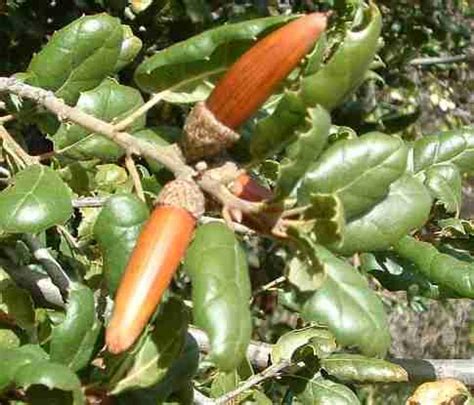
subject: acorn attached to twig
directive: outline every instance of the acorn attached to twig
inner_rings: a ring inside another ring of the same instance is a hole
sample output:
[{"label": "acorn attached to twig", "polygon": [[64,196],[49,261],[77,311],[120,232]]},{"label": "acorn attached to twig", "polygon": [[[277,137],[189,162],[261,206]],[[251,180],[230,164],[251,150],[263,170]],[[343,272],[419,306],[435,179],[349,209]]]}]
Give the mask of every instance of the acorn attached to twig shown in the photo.
[{"label": "acorn attached to twig", "polygon": [[187,118],[184,129],[185,135],[181,145],[188,161],[195,161],[201,158],[215,155],[231,146],[239,139],[239,135],[235,130],[256,112],[301,60],[311,49],[326,27],[327,15],[322,13],[313,13],[295,20],[270,34],[251,48],[236,61],[218,83],[207,100],[196,105]]},{"label": "acorn attached to twig", "polygon": [[143,330],[156,309],[164,292],[168,287],[191,240],[198,219],[204,212],[205,199],[202,193],[196,184],[188,180],[177,179],[167,184],[161,191],[155,208],[141,232],[123,275],[117,292],[112,316],[106,331],[106,344],[109,352],[116,354],[120,353],[131,347]]}]

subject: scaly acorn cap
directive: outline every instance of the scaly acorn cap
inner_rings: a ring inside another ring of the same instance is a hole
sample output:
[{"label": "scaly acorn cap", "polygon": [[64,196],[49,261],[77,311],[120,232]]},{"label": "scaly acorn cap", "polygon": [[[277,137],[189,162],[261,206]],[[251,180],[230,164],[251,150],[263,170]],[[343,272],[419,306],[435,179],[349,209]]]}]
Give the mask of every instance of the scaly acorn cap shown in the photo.
[{"label": "scaly acorn cap", "polygon": [[174,206],[183,208],[187,211],[197,220],[205,213],[205,198],[201,190],[194,182],[183,179],[177,179],[167,183],[160,192],[155,203],[159,206]]},{"label": "scaly acorn cap", "polygon": [[275,90],[279,83],[297,66],[300,61],[312,48],[326,27],[327,15],[322,13],[313,13],[295,20],[273,32],[254,45],[236,61],[218,83],[205,103],[198,103],[188,117],[184,128],[185,134],[182,147],[188,161],[194,161],[203,157],[215,155],[227,148],[238,140],[239,136],[234,130],[254,114]]}]

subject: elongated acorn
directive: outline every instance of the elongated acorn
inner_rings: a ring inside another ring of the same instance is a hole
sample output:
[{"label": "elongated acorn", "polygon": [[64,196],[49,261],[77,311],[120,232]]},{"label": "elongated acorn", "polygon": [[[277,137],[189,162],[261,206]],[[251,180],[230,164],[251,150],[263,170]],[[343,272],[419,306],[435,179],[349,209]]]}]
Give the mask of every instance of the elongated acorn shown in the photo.
[{"label": "elongated acorn", "polygon": [[231,146],[239,139],[239,134],[234,130],[254,114],[275,90],[282,80],[297,66],[300,61],[311,49],[321,34],[326,29],[327,17],[324,13],[313,13],[293,21],[270,34],[242,55],[220,80],[207,100],[196,105],[187,118],[182,146],[187,159],[191,161],[216,154]]},{"label": "elongated acorn", "polygon": [[109,352],[116,354],[120,353],[131,347],[143,330],[156,309],[164,292],[168,287],[191,240],[198,219],[204,212],[204,198],[197,185],[186,180],[177,179],[167,184],[160,193],[156,206],[147,222],[143,227],[122,278],[116,295],[113,313],[106,331],[106,344]]}]

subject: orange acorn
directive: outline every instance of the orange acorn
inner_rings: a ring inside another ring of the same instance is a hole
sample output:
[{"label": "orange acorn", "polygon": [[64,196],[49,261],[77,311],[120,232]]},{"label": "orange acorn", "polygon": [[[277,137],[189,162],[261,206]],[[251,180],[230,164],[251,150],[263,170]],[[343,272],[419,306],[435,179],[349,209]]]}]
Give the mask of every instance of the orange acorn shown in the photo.
[{"label": "orange acorn", "polygon": [[157,205],[141,232],[123,275],[117,292],[112,316],[106,330],[106,344],[109,352],[116,354],[121,353],[131,347],[143,330],[156,309],[164,292],[168,287],[192,238],[193,233],[198,218],[204,213],[204,198],[198,187],[194,183],[184,180],[175,180],[165,185],[158,198]]},{"label": "orange acorn", "polygon": [[297,66],[300,61],[311,49],[321,34],[326,29],[327,17],[324,13],[312,13],[293,21],[270,34],[251,48],[236,61],[218,83],[208,99],[204,102],[198,103],[188,116],[184,129],[186,134],[182,146],[188,160],[194,160],[219,153],[233,144],[239,139],[239,134],[233,131],[254,114],[275,90],[281,81]]}]

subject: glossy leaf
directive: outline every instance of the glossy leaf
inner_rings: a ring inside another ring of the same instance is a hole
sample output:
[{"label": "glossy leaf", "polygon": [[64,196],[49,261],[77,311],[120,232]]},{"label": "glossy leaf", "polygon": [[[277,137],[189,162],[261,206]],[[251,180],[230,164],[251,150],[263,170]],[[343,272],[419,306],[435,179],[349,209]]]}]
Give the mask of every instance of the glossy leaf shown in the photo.
[{"label": "glossy leaf", "polygon": [[[20,338],[17,333],[16,334],[14,330],[7,327],[0,326],[0,350],[3,349],[11,349],[18,348],[21,344]],[[0,311],[0,315],[4,315],[1,313]]]},{"label": "glossy leaf", "polygon": [[381,252],[376,254],[365,253],[360,255],[361,264],[361,268],[364,272],[368,272],[378,280],[384,288],[390,291],[406,291],[410,297],[416,296],[420,296],[432,299],[454,298],[458,295],[446,288],[441,287],[431,282],[416,270],[416,266],[411,262],[399,256],[392,252]]},{"label": "glossy leaf", "polygon": [[474,264],[469,262],[465,262],[447,254],[441,253],[433,246],[428,243],[419,241],[406,235],[395,247],[396,252],[402,257],[414,263],[418,271],[422,274],[429,280],[441,286],[449,289],[466,298],[474,298]]},{"label": "glossy leaf", "polygon": [[28,167],[17,174],[13,180],[13,185],[0,193],[0,232],[15,233],[27,232],[38,233],[54,225],[64,223],[72,213],[72,204],[70,191],[60,178],[57,173],[48,167],[40,165],[34,165]]},{"label": "glossy leaf", "polygon": [[320,193],[335,194],[342,200],[347,220],[367,210],[378,202],[387,194],[390,184],[399,178],[406,169],[407,153],[407,148],[401,139],[380,133],[370,133],[353,140],[340,141],[328,148],[321,156],[309,169],[298,192],[298,200],[301,206],[308,202],[312,193]]},{"label": "glossy leaf", "polygon": [[459,170],[454,164],[441,164],[430,167],[426,170],[426,175],[425,184],[431,193],[432,196],[443,204],[447,212],[459,212],[462,201],[462,178]]},{"label": "glossy leaf", "polygon": [[101,325],[97,318],[93,293],[89,288],[76,283],[70,291],[66,308],[66,316],[63,322],[53,328],[51,335],[50,348],[50,356],[52,361],[66,365],[73,371],[77,371],[87,366],[94,352],[95,346],[101,327]]},{"label": "glossy leaf", "polygon": [[312,194],[310,198],[310,205],[303,215],[303,221],[307,221],[303,228],[309,226],[310,233],[317,242],[323,245],[334,244],[338,245],[342,242],[345,223],[345,219],[344,210],[341,202],[337,195],[325,194]]},{"label": "glossy leaf", "polygon": [[384,360],[372,358],[354,354],[340,353],[342,354],[334,354],[327,358],[321,360],[321,367],[329,374],[339,380],[357,383],[375,383],[384,382],[388,383],[399,382],[404,382],[408,381],[408,375],[405,369],[400,366]]},{"label": "glossy leaf", "polygon": [[306,327],[306,328],[291,331],[281,336],[273,346],[271,354],[272,363],[277,363],[283,361],[291,361],[293,356],[297,350],[307,345],[311,346],[317,357],[322,358],[326,357],[336,350],[337,346],[334,336],[328,331],[322,328],[314,327]]},{"label": "glossy leaf", "polygon": [[119,71],[124,67],[133,61],[140,51],[142,47],[142,42],[139,37],[134,36],[133,32],[130,27],[126,25],[122,25],[123,33],[123,37],[120,50],[116,64],[114,69],[116,72]]},{"label": "glossy leaf", "polygon": [[181,389],[192,380],[198,369],[199,361],[199,348],[194,338],[189,334],[187,334],[185,344],[182,352],[177,359],[175,359],[169,368],[165,376],[154,389],[154,398],[156,401],[165,400],[173,393]]},{"label": "glossy leaf", "polygon": [[252,20],[234,24],[229,24],[206,31],[187,40],[173,45],[157,53],[140,64],[135,73],[135,81],[142,90],[152,93],[163,92],[162,98],[171,102],[193,102],[206,99],[210,91],[210,87],[205,83],[212,82],[226,71],[235,60],[251,46],[259,36],[264,35],[269,29],[274,29],[288,21],[294,17],[279,16]]},{"label": "glossy leaf", "polygon": [[81,93],[94,88],[108,76],[112,74],[118,60],[122,43],[123,31],[119,20],[104,13],[95,15],[81,17],[55,33],[45,47],[33,57],[27,71],[30,83],[43,88],[54,91],[57,96],[65,100],[68,104],[73,105]]},{"label": "glossy leaf", "polygon": [[296,139],[290,144],[286,150],[285,155],[281,163],[275,192],[277,199],[283,199],[292,193],[293,190],[300,180],[304,175],[312,163],[316,161],[326,144],[328,139],[331,122],[329,114],[321,107],[319,106],[312,109],[308,109],[305,121],[305,128],[298,131],[296,135]]},{"label": "glossy leaf", "polygon": [[0,283],[0,312],[3,310],[16,325],[28,332],[33,332],[36,325],[35,311],[32,299],[29,293],[8,280],[5,280]]},{"label": "glossy leaf", "polygon": [[370,289],[366,280],[358,271],[347,263],[336,257],[324,248],[320,246],[315,246],[316,254],[325,267],[326,279],[321,288],[308,299],[304,305],[302,315],[306,321],[320,322],[328,326],[329,330],[335,335],[337,343],[344,346],[357,346],[362,353],[368,356],[384,356],[390,344],[387,320],[382,303],[375,293]]},{"label": "glossy leaf", "polygon": [[340,252],[347,255],[357,252],[385,250],[389,248],[407,233],[422,226],[427,221],[431,208],[432,200],[427,189],[417,179],[410,175],[405,175],[391,185],[388,194],[385,198],[366,213],[347,223],[343,235],[343,245],[335,248]]},{"label": "glossy leaf", "polygon": [[474,173],[474,128],[469,126],[460,129],[439,133],[421,138],[414,143],[413,148],[413,166],[415,173],[424,170],[434,165],[451,163],[457,166],[461,173],[466,173],[470,174]]},{"label": "glossy leaf", "polygon": [[[91,91],[82,92],[75,107],[104,121],[117,122],[144,104],[141,93],[133,88],[121,85],[112,79],[107,79]],[[53,137],[55,151],[61,154],[76,160],[85,160],[95,158],[107,161],[118,160],[124,153],[123,149],[114,142],[102,136],[95,134],[76,124],[63,123]],[[128,130],[134,132],[144,127],[146,118],[143,114],[134,121]]]},{"label": "glossy leaf", "polygon": [[[343,42],[328,61],[314,74],[304,77],[301,82],[301,95],[306,105],[313,106],[319,104],[329,110],[339,105],[352,94],[363,81],[368,71],[376,53],[382,26],[382,21],[380,12],[374,3],[370,3],[369,7],[365,10],[361,7],[357,14],[352,28],[348,32]],[[368,20],[367,24],[361,28],[361,20]]]},{"label": "glossy leaf", "polygon": [[302,405],[360,405],[360,402],[354,392],[344,385],[336,383],[330,380],[322,378],[322,377],[318,375],[310,380],[309,379],[304,390],[304,391],[297,396]]},{"label": "glossy leaf", "polygon": [[279,101],[273,113],[257,122],[255,129],[250,142],[250,151],[254,160],[260,160],[272,155],[279,151],[295,139],[297,129],[306,123],[307,110],[301,100],[295,92],[286,92]]},{"label": "glossy leaf", "polygon": [[[168,142],[165,138],[166,133],[163,133],[167,130],[157,127],[152,128],[146,128],[134,133],[133,136],[149,144],[151,148],[156,147],[168,146],[170,142]],[[152,171],[156,173],[163,169],[162,165],[150,159],[146,159],[148,165]]]},{"label": "glossy leaf", "polygon": [[[116,395],[127,390],[133,389],[150,387],[154,385],[164,378],[169,368],[181,352],[184,345],[187,327],[187,314],[184,306],[179,300],[171,299],[165,303],[160,308],[160,312],[155,322],[155,329],[145,338],[144,343],[140,345],[130,353],[126,353],[120,357],[124,365],[131,363],[126,369],[126,373],[122,375],[115,375],[112,381],[113,387],[111,394]],[[125,368],[121,367],[120,372]]]},{"label": "glossy leaf", "polygon": [[0,350],[0,362],[2,366],[0,369],[0,391],[3,391],[7,387],[15,382],[16,373],[23,367],[29,364],[48,359],[48,355],[38,346],[34,345],[27,345],[14,349],[2,348]]},{"label": "glossy leaf", "polygon": [[113,295],[116,290],[142,227],[149,215],[148,209],[145,203],[132,194],[119,194],[110,197],[102,209],[94,226],[94,235],[98,242],[103,256],[103,267],[104,275],[108,290]]},{"label": "glossy leaf", "polygon": [[233,370],[229,372],[219,372],[215,377],[212,382],[211,389],[210,393],[212,398],[217,398],[231,391],[237,387],[241,381],[237,370]]},{"label": "glossy leaf", "polygon": [[25,365],[18,370],[17,371],[14,378],[16,385],[25,389],[31,386],[38,385],[45,386],[50,389],[58,389],[58,390],[71,392],[73,396],[73,405],[85,403],[83,394],[81,388],[81,384],[79,378],[67,367],[61,364],[54,363],[47,361],[40,361]]},{"label": "glossy leaf", "polygon": [[191,278],[193,289],[193,316],[195,324],[204,329],[209,336],[211,347],[211,358],[222,371],[229,371],[235,369],[243,360],[250,340],[251,328],[251,316],[249,308],[249,301],[251,294],[246,256],[233,232],[222,223],[215,222],[200,226],[188,251],[185,263],[185,267]]}]

